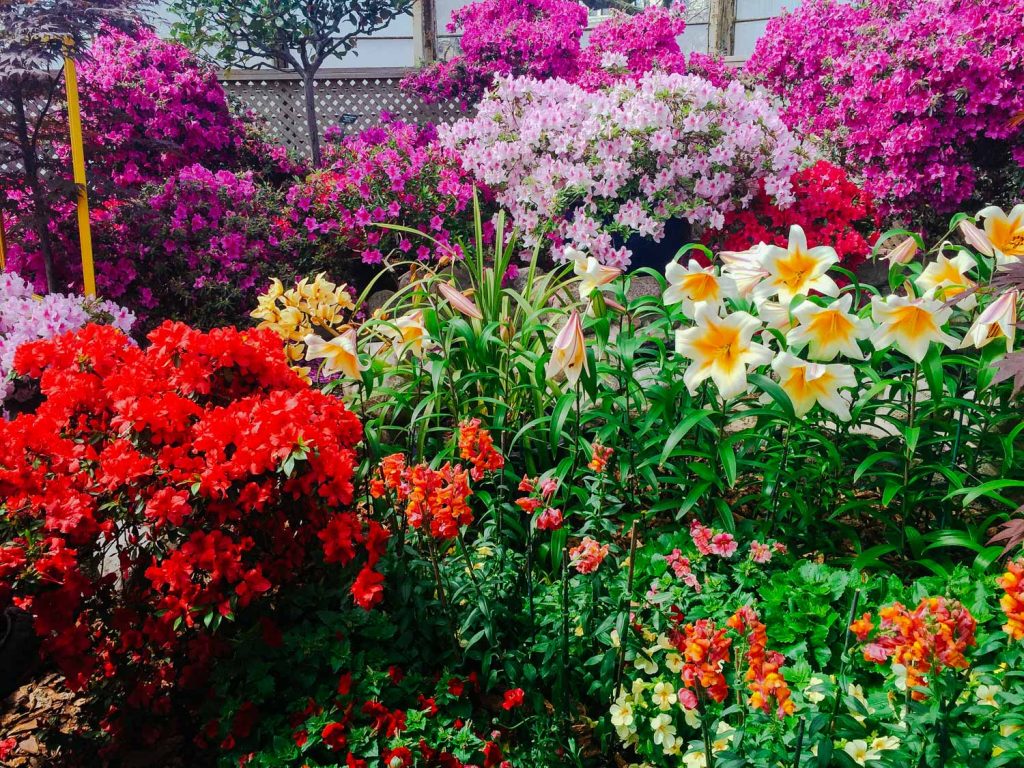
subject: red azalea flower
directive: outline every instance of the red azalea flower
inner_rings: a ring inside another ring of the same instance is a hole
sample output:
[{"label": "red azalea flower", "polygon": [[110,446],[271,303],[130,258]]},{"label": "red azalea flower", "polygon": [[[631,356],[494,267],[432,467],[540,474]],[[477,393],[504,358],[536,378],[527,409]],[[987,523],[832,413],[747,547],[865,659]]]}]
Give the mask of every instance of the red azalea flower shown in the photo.
[{"label": "red azalea flower", "polygon": [[321,732],[321,738],[326,745],[333,750],[338,751],[342,750],[346,747],[347,741],[347,731],[344,724],[337,722],[331,722],[324,726]]},{"label": "red azalea flower", "polygon": [[515,688],[505,692],[502,705],[503,709],[508,711],[521,706],[524,702],[524,691],[520,688]]}]

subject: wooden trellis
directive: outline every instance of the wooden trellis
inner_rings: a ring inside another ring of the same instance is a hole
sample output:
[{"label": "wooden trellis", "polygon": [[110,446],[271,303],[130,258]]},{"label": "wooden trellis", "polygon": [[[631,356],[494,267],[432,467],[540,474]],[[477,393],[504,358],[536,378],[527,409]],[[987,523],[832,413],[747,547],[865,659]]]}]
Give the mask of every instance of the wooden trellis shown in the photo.
[{"label": "wooden trellis", "polygon": [[[381,111],[386,111],[407,122],[421,123],[439,123],[455,119],[459,114],[457,106],[445,104],[427,105],[416,95],[407,93],[400,88],[401,79],[414,70],[396,69],[325,69],[317,74],[315,93],[318,122],[321,134],[331,125],[341,126],[346,133],[354,133],[378,123]],[[304,155],[309,155],[302,83],[297,74],[257,70],[230,70],[222,73],[221,82],[230,98],[243,108],[251,111],[263,118],[273,138]]]}]

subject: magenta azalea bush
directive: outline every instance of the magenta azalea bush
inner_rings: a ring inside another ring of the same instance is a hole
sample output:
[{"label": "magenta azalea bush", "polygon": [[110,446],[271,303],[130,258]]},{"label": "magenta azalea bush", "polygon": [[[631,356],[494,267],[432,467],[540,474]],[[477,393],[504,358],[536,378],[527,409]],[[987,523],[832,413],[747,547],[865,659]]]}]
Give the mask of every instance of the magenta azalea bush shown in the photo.
[{"label": "magenta azalea bush", "polygon": [[148,189],[139,198],[114,206],[97,228],[97,237],[103,245],[97,280],[100,292],[141,310],[150,326],[165,317],[173,317],[203,328],[235,323],[273,274],[288,275],[294,249],[273,213],[284,209],[283,192],[257,180],[252,172],[215,171],[197,164],[185,167],[170,176],[164,184]]},{"label": "magenta azalea bush", "polygon": [[[304,243],[300,260],[306,274],[323,270],[338,277],[345,273],[345,258],[358,257],[364,264],[379,264],[386,255],[423,260],[441,256],[462,257],[456,236],[468,233],[467,209],[473,199],[474,181],[460,164],[457,153],[436,143],[436,131],[396,120],[385,114],[380,125],[327,146],[330,165],[291,187],[287,194],[288,206],[281,224],[282,232]],[[432,239],[419,238],[377,226],[381,224],[406,226],[427,232]]]},{"label": "magenta azalea bush", "polygon": [[581,4],[572,0],[482,0],[453,11],[447,30],[461,35],[461,54],[415,73],[402,82],[405,88],[419,95],[429,103],[457,100],[464,109],[478,101],[497,75],[534,77],[540,79],[555,77],[570,78],[575,76],[581,38],[587,26],[587,11]]},{"label": "magenta azalea bush", "polygon": [[126,333],[131,332],[136,317],[129,311],[108,300],[101,300],[70,294],[50,294],[43,296],[35,296],[31,285],[14,272],[0,272],[0,413],[4,412],[4,402],[16,389],[11,379],[15,352],[18,346],[30,341],[51,338],[91,323],[104,323],[112,325]]},{"label": "magenta azalea bush", "polygon": [[595,90],[622,80],[635,80],[651,70],[673,73],[695,72],[723,87],[732,77],[721,59],[694,52],[687,60],[677,41],[686,28],[685,19],[679,12],[653,6],[636,15],[617,14],[597,25],[590,34],[587,46],[582,45],[588,17],[582,5],[570,0],[482,0],[454,11],[448,30],[461,34],[461,54],[408,76],[402,86],[429,102],[458,101],[463,110],[478,102],[496,77],[560,78]]},{"label": "magenta azalea bush", "polygon": [[794,126],[824,138],[838,156],[863,175],[866,189],[895,212],[908,213],[918,207],[947,212],[963,205],[1004,195],[1014,168],[1024,166],[1024,134],[1019,116],[1024,110],[1024,49],[1021,45],[1023,7],[1019,1],[938,0],[922,3],[894,0],[848,4],[833,0],[814,0],[770,22],[748,63],[746,71],[784,100],[784,116]]},{"label": "magenta azalea bush", "polygon": [[631,252],[620,242],[633,233],[660,240],[667,220],[676,216],[713,229],[721,227],[728,212],[747,203],[762,188],[782,207],[792,202],[790,178],[800,165],[799,144],[765,97],[749,94],[737,82],[722,90],[701,77],[649,72],[636,83],[625,82],[597,92],[560,80],[500,79],[478,108],[476,115],[440,129],[441,143],[461,156],[464,166],[495,192],[498,202],[510,211],[527,247],[551,244],[558,259],[565,246],[588,250],[604,263],[620,267],[630,264]]},{"label": "magenta azalea bush", "polygon": [[245,143],[244,123],[230,113],[225,94],[213,69],[201,65],[193,53],[183,46],[161,40],[154,31],[142,28],[128,34],[109,29],[96,40],[81,67],[80,82],[84,128],[90,145],[89,160],[94,177],[108,179],[120,187],[136,187],[149,182],[163,182],[168,174],[195,163],[224,166],[233,164]]},{"label": "magenta azalea bush", "polygon": [[[79,69],[79,85],[90,190],[91,217],[97,244],[97,285],[102,293],[128,302],[134,310],[148,314],[160,307],[145,285],[135,295],[133,282],[140,265],[140,250],[162,248],[162,242],[142,243],[142,237],[152,235],[156,214],[165,209],[165,200],[148,201],[148,196],[184,169],[197,164],[214,172],[244,173],[251,168],[257,178],[279,183],[305,170],[286,150],[265,140],[255,124],[232,113],[213,69],[203,65],[186,47],[161,40],[155,33],[142,27],[128,35],[109,28],[97,37]],[[42,261],[35,232],[19,223],[28,216],[27,198],[23,188],[0,188],[9,237],[8,267],[29,279],[37,290],[45,288]],[[71,198],[51,201],[50,235],[57,253],[68,255],[55,265],[59,284],[72,291],[81,287],[75,207]],[[147,226],[144,232],[129,227],[124,217],[126,210],[139,210],[138,222]],[[220,246],[216,242],[205,243],[189,233],[198,250],[216,253]],[[70,163],[70,147],[63,143],[50,149]]]}]

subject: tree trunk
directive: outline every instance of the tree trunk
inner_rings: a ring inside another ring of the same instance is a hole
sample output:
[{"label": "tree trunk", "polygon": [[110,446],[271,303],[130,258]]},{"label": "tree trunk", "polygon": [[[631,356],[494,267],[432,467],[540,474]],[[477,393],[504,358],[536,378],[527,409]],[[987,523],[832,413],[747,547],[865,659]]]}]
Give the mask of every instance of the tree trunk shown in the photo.
[{"label": "tree trunk", "polygon": [[314,167],[320,167],[322,163],[318,125],[317,121],[314,88],[315,84],[313,72],[304,72],[303,77],[303,83],[308,134],[311,156]]},{"label": "tree trunk", "polygon": [[52,211],[47,203],[47,196],[42,184],[36,155],[33,149],[24,103],[20,93],[15,93],[13,98],[19,146],[21,152],[26,182],[31,198],[33,228],[38,238],[40,252],[42,256],[47,289],[48,294],[57,290],[49,228]]}]

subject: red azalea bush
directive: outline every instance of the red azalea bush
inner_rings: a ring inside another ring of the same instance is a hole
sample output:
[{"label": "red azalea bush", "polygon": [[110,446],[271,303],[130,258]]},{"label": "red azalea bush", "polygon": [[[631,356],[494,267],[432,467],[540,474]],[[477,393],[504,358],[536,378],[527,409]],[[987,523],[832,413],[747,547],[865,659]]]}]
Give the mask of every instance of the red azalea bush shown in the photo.
[{"label": "red azalea bush", "polygon": [[809,246],[829,245],[836,249],[842,266],[852,270],[865,261],[879,233],[881,218],[871,195],[859,188],[843,169],[825,161],[821,161],[792,175],[795,202],[787,208],[778,208],[763,190],[752,201],[749,207],[726,214],[722,231],[705,231],[704,243],[717,250],[742,251],[761,242],[786,247],[789,229],[793,225],[800,225],[806,234]]},{"label": "red azalea bush", "polygon": [[[376,265],[389,253],[397,253],[399,257],[424,260],[441,255],[462,257],[455,236],[468,234],[465,213],[473,200],[474,180],[461,166],[457,154],[436,142],[434,129],[397,121],[384,112],[381,124],[329,146],[326,152],[331,165],[290,188],[287,196],[288,206],[279,231],[282,237],[295,237],[305,242],[298,271],[308,275],[323,271],[339,277],[339,255],[358,255],[365,264]],[[436,243],[425,240],[414,242],[405,234],[373,226],[380,223],[401,225],[429,233]]]},{"label": "red azalea bush", "polygon": [[220,329],[206,333],[168,322],[149,335],[149,346],[141,348],[116,329],[97,325],[18,348],[14,366],[17,374],[38,380],[43,400],[35,411],[0,423],[0,510],[0,604],[12,600],[33,614],[44,655],[57,664],[70,688],[107,689],[116,704],[104,726],[116,734],[123,709],[172,713],[172,695],[203,683],[228,618],[235,632],[256,621],[245,609],[297,579],[318,562],[345,566],[363,562],[352,596],[365,609],[380,601],[379,576],[373,570],[386,544],[387,532],[345,509],[353,499],[353,464],[362,426],[340,401],[313,389],[289,367],[278,338],[269,332]]}]

